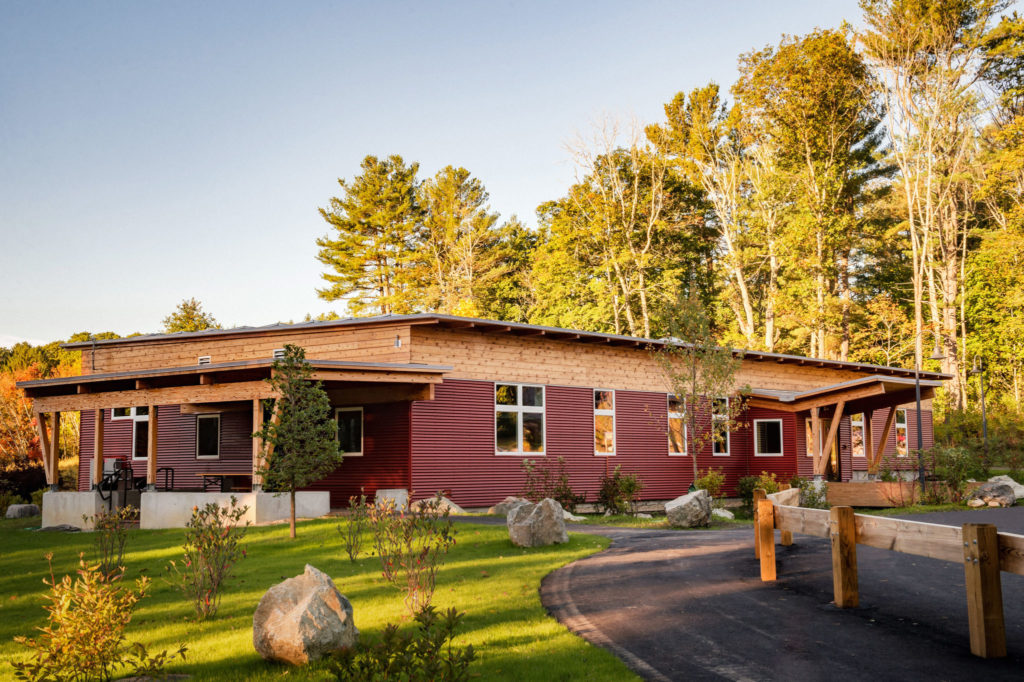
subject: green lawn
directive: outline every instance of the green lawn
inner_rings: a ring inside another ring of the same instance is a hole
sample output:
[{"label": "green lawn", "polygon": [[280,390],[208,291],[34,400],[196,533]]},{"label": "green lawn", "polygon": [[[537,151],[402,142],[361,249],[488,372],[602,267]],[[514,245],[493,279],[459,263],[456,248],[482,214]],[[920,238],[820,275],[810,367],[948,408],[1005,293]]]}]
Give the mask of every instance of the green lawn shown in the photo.
[{"label": "green lawn", "polygon": [[[307,562],[328,573],[353,604],[355,624],[364,635],[378,636],[387,623],[405,619],[402,593],[382,581],[377,558],[367,556],[352,564],[345,556],[337,527],[342,518],[300,522],[297,541],[288,539],[287,524],[250,528],[245,543],[248,556],[240,563],[215,620],[198,623],[183,596],[164,581],[164,568],[169,560],[178,557],[183,530],[131,531],[127,549],[128,579],[147,574],[154,580],[150,595],[141,602],[128,629],[128,639],[142,641],[154,651],[185,642],[189,648],[187,661],[173,664],[169,671],[187,673],[197,680],[325,679],[323,668],[316,665],[293,669],[264,662],[252,649],[252,614],[263,592],[271,585],[300,573]],[[612,680],[637,679],[617,658],[571,634],[545,612],[537,593],[541,579],[556,568],[607,547],[608,539],[572,533],[568,545],[523,550],[510,545],[505,527],[459,523],[458,543],[439,572],[434,604],[442,610],[452,606],[466,613],[456,644],[472,644],[478,653],[470,671],[483,680]],[[92,534],[35,532],[29,527],[38,526],[39,518],[0,523],[0,680],[14,677],[7,661],[26,656],[26,650],[11,640],[17,634],[29,635],[44,622],[42,578],[47,574],[45,554],[52,551],[58,577],[75,569],[80,551],[92,556]]]}]

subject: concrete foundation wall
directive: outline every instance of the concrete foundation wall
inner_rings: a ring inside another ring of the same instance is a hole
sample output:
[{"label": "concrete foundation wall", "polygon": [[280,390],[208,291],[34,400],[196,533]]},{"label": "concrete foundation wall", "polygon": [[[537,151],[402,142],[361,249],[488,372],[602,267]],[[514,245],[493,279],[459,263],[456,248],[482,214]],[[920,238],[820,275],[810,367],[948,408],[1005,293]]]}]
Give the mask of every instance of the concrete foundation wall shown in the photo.
[{"label": "concrete foundation wall", "polygon": [[83,520],[83,516],[92,517],[102,510],[106,510],[106,503],[102,501],[98,493],[93,491],[81,492],[62,492],[48,491],[43,494],[42,517],[42,527],[48,527],[62,525],[67,525],[77,527],[83,530],[92,530],[92,524]]},{"label": "concrete foundation wall", "polygon": [[[193,507],[214,503],[222,507],[229,507],[232,495],[236,498],[239,506],[249,507],[241,521],[256,524],[285,520],[290,516],[289,494],[277,494],[262,492],[243,493],[197,492],[143,492],[141,504],[140,527],[145,529],[174,528],[185,527],[191,518]],[[296,493],[296,518],[316,518],[328,514],[330,510],[330,493],[326,491],[305,491]]]}]

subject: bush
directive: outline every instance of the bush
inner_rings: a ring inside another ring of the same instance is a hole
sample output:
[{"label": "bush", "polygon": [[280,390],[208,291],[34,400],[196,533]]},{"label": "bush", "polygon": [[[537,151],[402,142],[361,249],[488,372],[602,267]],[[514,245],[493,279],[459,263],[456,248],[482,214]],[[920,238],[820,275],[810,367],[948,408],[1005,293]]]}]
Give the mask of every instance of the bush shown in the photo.
[{"label": "bush", "polygon": [[522,496],[535,503],[547,498],[551,498],[559,502],[563,509],[574,512],[577,505],[585,502],[586,495],[576,495],[571,486],[568,471],[564,457],[559,456],[553,466],[549,460],[544,460],[542,464],[537,460],[525,459],[520,463],[525,475],[525,481]]},{"label": "bush", "polygon": [[223,587],[231,575],[231,570],[235,563],[245,556],[245,550],[240,545],[249,524],[238,525],[249,507],[238,507],[237,500],[233,495],[230,499],[230,507],[222,507],[213,501],[202,508],[193,507],[192,516],[185,530],[184,556],[180,568],[177,562],[171,560],[168,570],[172,580],[192,603],[199,620],[214,616],[218,608]]},{"label": "bush", "polygon": [[601,480],[598,495],[598,504],[604,511],[616,514],[635,514],[638,497],[644,486],[643,482],[637,474],[623,474],[619,464],[611,475],[604,475]]},{"label": "bush", "polygon": [[349,497],[350,511],[347,524],[344,528],[340,525],[336,528],[342,536],[345,550],[351,562],[355,562],[362,548],[363,533],[367,520],[367,506],[366,495],[362,492],[358,497],[354,496]]},{"label": "bush", "polygon": [[779,491],[779,483],[774,472],[770,474],[763,470],[759,476],[748,476],[740,478],[738,482],[738,491],[741,499],[746,510],[751,511],[753,507],[753,494],[755,489],[760,488],[764,488],[768,494],[774,493]]},{"label": "bush", "polygon": [[48,488],[43,488],[33,492],[31,495],[31,503],[42,509],[43,497]]},{"label": "bush", "polygon": [[[51,587],[50,593],[45,595],[48,624],[41,629],[39,639],[16,637],[15,641],[33,650],[32,661],[13,663],[16,679],[33,681],[110,679],[121,668],[121,674],[158,676],[167,662],[177,657],[185,658],[186,647],[182,644],[173,655],[165,651],[151,657],[143,644],[126,642],[124,633],[136,604],[144,597],[149,586],[149,579],[144,577],[136,581],[135,590],[121,586],[120,579],[124,574],[102,574],[99,564],[89,565],[80,557],[77,580],[65,575],[60,582],[55,580],[51,564],[50,579],[43,582]],[[46,560],[53,560],[50,553]]]},{"label": "bush", "polygon": [[987,476],[984,462],[974,453],[965,448],[957,447],[936,445],[927,455],[928,459],[927,464],[933,478],[942,483],[948,492],[939,497],[948,498],[944,501],[960,501],[965,495],[968,478],[974,478],[984,480]]},{"label": "bush", "polygon": [[105,576],[111,575],[116,572],[123,572],[124,567],[123,558],[127,537],[127,527],[138,519],[138,510],[130,505],[111,511],[103,510],[93,516],[82,516],[86,524],[92,523],[94,530],[93,539],[100,571]]},{"label": "bush", "polygon": [[814,484],[813,480],[797,476],[790,480],[791,486],[800,490],[800,506],[809,508],[822,509],[828,509],[830,506],[827,501],[827,489],[823,486],[819,487]]},{"label": "bush", "polygon": [[452,645],[454,634],[465,614],[459,613],[453,608],[439,615],[433,606],[428,606],[415,615],[417,626],[414,633],[400,634],[397,625],[387,624],[380,643],[368,645],[361,640],[356,646],[334,653],[329,667],[337,680],[356,682],[399,680],[414,682],[461,682],[469,679],[468,666],[476,658],[472,645],[460,650]]},{"label": "bush", "polygon": [[445,554],[455,543],[455,533],[449,507],[441,505],[441,498],[439,494],[435,499],[424,501],[419,514],[395,507],[394,500],[386,500],[368,506],[368,520],[373,532],[375,546],[381,562],[383,578],[406,592],[405,603],[411,615],[425,610],[430,604],[436,583],[436,574]]},{"label": "bush", "polygon": [[935,424],[935,441],[937,445],[957,447],[967,450],[980,464],[980,470],[975,477],[981,480],[989,477],[989,467],[996,465],[1007,467],[1014,474],[1020,474],[1024,468],[1024,420],[1019,414],[994,412],[988,415],[988,425],[989,441],[987,452],[982,435],[982,422],[980,413],[973,410],[948,412],[943,420],[937,420]]},{"label": "bush", "polygon": [[717,499],[721,497],[725,482],[725,476],[722,469],[716,469],[708,468],[702,477],[698,478],[695,485],[699,489],[707,490],[709,494],[713,499]]}]

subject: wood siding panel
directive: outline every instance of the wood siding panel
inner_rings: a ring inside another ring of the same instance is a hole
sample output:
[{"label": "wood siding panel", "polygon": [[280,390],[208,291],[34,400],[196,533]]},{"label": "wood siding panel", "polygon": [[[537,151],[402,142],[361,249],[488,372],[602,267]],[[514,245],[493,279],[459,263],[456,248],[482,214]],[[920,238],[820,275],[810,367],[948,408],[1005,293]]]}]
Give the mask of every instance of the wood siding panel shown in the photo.
[{"label": "wood siding panel", "polygon": [[378,489],[410,488],[409,463],[411,408],[410,402],[363,405],[363,457],[348,456],[336,471],[306,489],[330,491],[331,508],[348,507],[350,497],[359,495],[361,489],[371,501]]},{"label": "wood siding panel", "polygon": [[[198,356],[210,355],[212,363],[271,358],[273,351],[287,344],[303,346],[309,359],[345,360],[408,363],[410,354],[409,325],[394,325],[387,327],[348,329],[298,330],[291,333],[286,331],[270,333],[236,334],[220,338],[199,336],[157,341],[105,345],[95,348],[95,373],[128,371],[196,365]],[[83,374],[92,373],[91,349],[83,349]],[[401,340],[401,347],[395,347],[396,335]]]}]

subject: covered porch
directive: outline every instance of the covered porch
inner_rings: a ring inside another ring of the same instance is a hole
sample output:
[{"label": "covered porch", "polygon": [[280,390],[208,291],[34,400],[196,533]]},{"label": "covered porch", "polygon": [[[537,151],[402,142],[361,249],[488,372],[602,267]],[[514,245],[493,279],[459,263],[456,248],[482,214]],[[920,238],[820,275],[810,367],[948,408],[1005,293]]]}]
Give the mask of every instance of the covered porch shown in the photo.
[{"label": "covered porch", "polygon": [[[916,402],[915,380],[911,378],[874,375],[805,391],[793,391],[754,389],[749,395],[748,406],[794,413],[799,423],[807,423],[805,441],[806,453],[811,462],[811,473],[816,480],[841,478],[840,446],[838,437],[843,417],[863,415],[860,421],[862,455],[865,460],[868,478],[876,476],[884,460],[885,449],[893,432],[899,406]],[[936,388],[941,386],[941,381],[920,379],[920,400],[925,401],[932,399]],[[874,425],[876,413],[885,415],[880,429]],[[852,474],[852,461],[849,465]]]},{"label": "covered porch", "polygon": [[[264,410],[265,402],[275,398],[269,382],[273,360],[267,359],[91,375],[26,382],[19,384],[33,400],[46,479],[50,489],[44,496],[43,525],[82,525],[82,516],[128,502],[140,508],[140,525],[145,528],[181,527],[187,522],[193,506],[211,501],[226,502],[233,495],[250,508],[249,521],[266,522],[288,517],[287,498],[263,491],[259,474],[271,447],[250,436],[262,422],[276,418],[272,410]],[[322,382],[334,408],[429,400],[448,367],[413,364],[312,360],[313,378]],[[60,491],[56,438],[63,413],[82,413],[78,492]],[[309,489],[296,496],[300,516],[321,516],[330,510],[330,491]],[[228,458],[222,448],[221,435],[230,438]]]}]

